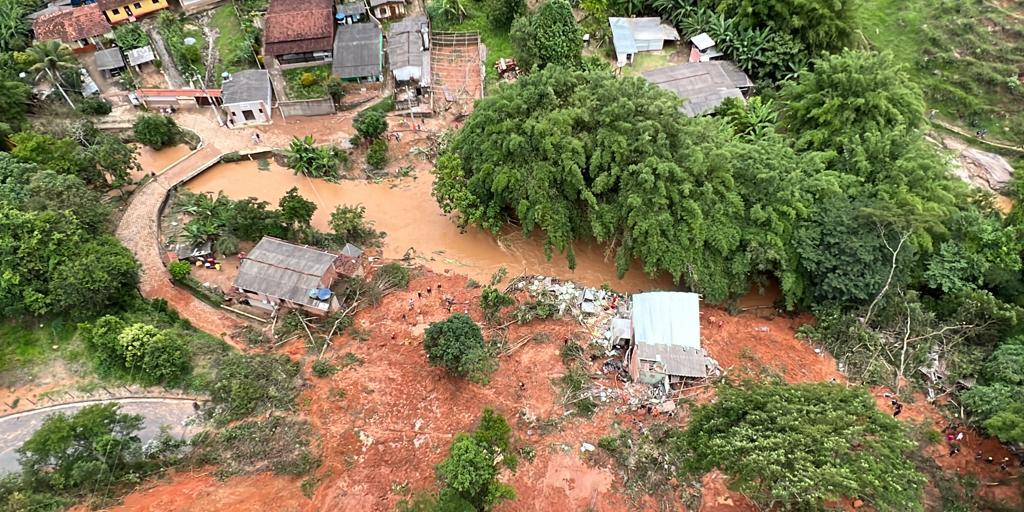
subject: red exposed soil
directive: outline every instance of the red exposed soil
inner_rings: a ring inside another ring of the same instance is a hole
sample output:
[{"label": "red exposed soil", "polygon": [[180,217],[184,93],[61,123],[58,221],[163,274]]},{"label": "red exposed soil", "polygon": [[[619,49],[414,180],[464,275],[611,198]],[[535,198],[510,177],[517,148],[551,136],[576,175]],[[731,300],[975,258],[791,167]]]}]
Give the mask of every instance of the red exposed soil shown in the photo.
[{"label": "red exposed soil", "polygon": [[[466,311],[479,322],[478,290],[466,288],[466,277],[423,273],[405,290],[389,295],[376,307],[358,313],[355,324],[370,333],[364,343],[347,335],[337,337],[327,356],[339,363],[348,351],[365,360],[324,379],[313,379],[301,398],[302,410],[321,437],[322,465],[316,472],[321,481],[310,501],[301,496],[297,479],[264,475],[217,482],[208,476],[178,475],[132,495],[116,510],[133,511],[166,510],[392,510],[399,500],[436,486],[434,467],[445,455],[455,434],[473,429],[482,409],[490,406],[510,419],[518,445],[535,449],[534,461],[520,460],[518,471],[501,477],[516,489],[517,498],[496,508],[503,512],[595,509],[599,511],[666,510],[652,497],[642,497],[631,503],[623,490],[622,476],[612,461],[581,452],[582,442],[593,444],[613,430],[613,424],[630,425],[632,420],[684,422],[684,416],[649,418],[638,412],[617,412],[620,401],[602,405],[592,419],[565,417],[557,428],[543,426],[557,423],[563,412],[553,380],[565,371],[559,355],[560,341],[581,328],[570,319],[543,321],[509,328],[509,345],[526,338],[532,340],[500,361],[500,366],[486,387],[449,377],[443,370],[429,367],[421,346],[424,327],[449,315],[441,303],[444,293],[454,296],[456,311]],[[706,307],[702,325],[705,347],[730,375],[757,375],[767,371],[780,374],[789,382],[841,380],[833,359],[795,338],[794,329],[809,318],[762,318],[749,314],[734,317],[721,310]],[[756,510],[744,497],[727,490],[725,477],[715,471],[703,479],[701,511],[715,512]],[[994,440],[976,440],[973,432],[961,456],[949,460],[941,443],[928,450],[944,468],[994,477],[993,468],[973,459],[973,449],[1001,455]],[[939,421],[938,411],[923,401],[908,403],[900,419]],[[982,491],[1012,501],[1011,486],[983,487]],[[284,351],[312,363],[301,343],[291,343]],[[622,387],[612,377],[602,377],[600,383],[612,388]],[[676,500],[667,509],[684,510]],[[880,398],[880,407],[888,411],[888,402]],[[851,510],[849,501],[836,504]]]},{"label": "red exposed soil", "polygon": [[295,512],[308,509],[309,501],[301,494],[297,480],[265,474],[234,477],[219,483],[208,471],[200,474],[184,473],[174,473],[167,479],[147,483],[143,488],[128,496],[122,505],[110,509],[111,511],[182,512],[217,512],[227,510],[271,510],[283,512]]}]

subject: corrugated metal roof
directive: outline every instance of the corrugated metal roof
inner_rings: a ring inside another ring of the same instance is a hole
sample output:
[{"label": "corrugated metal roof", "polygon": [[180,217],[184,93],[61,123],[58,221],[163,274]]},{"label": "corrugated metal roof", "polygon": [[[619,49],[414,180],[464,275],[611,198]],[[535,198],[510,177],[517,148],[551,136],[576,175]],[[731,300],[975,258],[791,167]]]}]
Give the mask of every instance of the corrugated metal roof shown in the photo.
[{"label": "corrugated metal roof", "polygon": [[637,344],[638,358],[642,361],[655,361],[661,364],[666,375],[699,378],[703,378],[707,376],[705,352],[699,348],[675,346],[660,344]]},{"label": "corrugated metal roof", "polygon": [[125,64],[119,48],[116,47],[97,51],[95,54],[96,65],[99,71],[117,69],[125,67]]},{"label": "corrugated metal roof", "polygon": [[147,45],[140,48],[131,49],[126,52],[127,59],[129,64],[135,66],[155,60],[154,52],[151,46]]},{"label": "corrugated metal roof", "polygon": [[743,98],[740,88],[750,88],[752,83],[745,73],[730,62],[723,61],[688,63],[652,70],[642,73],[643,77],[659,87],[672,92],[685,100],[680,110],[692,117],[712,111],[727,97]]},{"label": "corrugated metal roof", "polygon": [[382,34],[380,29],[375,23],[359,23],[355,24],[340,24],[336,31],[334,46],[334,59],[332,65],[332,75],[344,79],[374,77],[381,75],[382,63],[381,49],[382,43]]},{"label": "corrugated metal roof", "polygon": [[416,81],[425,86],[430,83],[429,60],[429,50],[424,49],[425,45],[429,45],[429,41],[425,41],[425,29],[427,25],[427,18],[420,16],[412,16],[402,21],[391,25],[388,32],[388,55],[389,65],[397,82]]},{"label": "corrugated metal roof", "polygon": [[341,252],[341,254],[351,258],[358,258],[363,254],[363,250],[356,246],[350,243],[346,243]]},{"label": "corrugated metal roof", "polygon": [[638,49],[636,40],[661,40],[678,41],[680,37],[677,30],[671,26],[662,22],[661,18],[655,17],[628,18],[620,17],[608,17],[609,23],[612,31],[614,48],[617,54],[637,53]]},{"label": "corrugated metal roof", "polygon": [[242,261],[234,284],[238,288],[301,304],[317,307],[321,306],[320,302],[309,297],[309,292],[320,286],[321,279],[335,261],[336,256],[313,248],[296,245],[269,237],[264,237]]},{"label": "corrugated metal roof", "polygon": [[626,54],[631,53],[636,53],[637,49],[636,43],[629,22],[628,18],[610,17],[609,22],[612,31],[613,43],[616,53]]},{"label": "corrugated metal roof", "polygon": [[639,343],[652,344],[661,344],[686,347],[700,348],[699,295],[694,293],[678,292],[652,292],[632,295],[634,340]]}]

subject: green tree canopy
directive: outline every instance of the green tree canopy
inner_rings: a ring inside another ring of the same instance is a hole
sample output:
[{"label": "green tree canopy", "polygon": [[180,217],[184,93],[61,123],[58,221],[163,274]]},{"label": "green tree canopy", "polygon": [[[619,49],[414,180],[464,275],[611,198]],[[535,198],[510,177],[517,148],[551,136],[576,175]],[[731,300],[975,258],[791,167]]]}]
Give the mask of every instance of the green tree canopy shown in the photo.
[{"label": "green tree canopy", "polygon": [[527,12],[527,5],[525,0],[486,0],[486,10],[488,20],[493,27],[505,30],[509,30],[514,20]]},{"label": "green tree canopy", "polygon": [[317,208],[316,204],[306,199],[300,195],[297,187],[292,187],[279,201],[279,209],[282,219],[285,223],[296,227],[309,226],[313,215]]},{"label": "green tree canopy", "polygon": [[365,140],[371,140],[376,139],[383,135],[388,129],[388,124],[386,118],[385,113],[374,109],[368,109],[359,112],[353,121],[353,126],[359,136]]},{"label": "green tree canopy", "polygon": [[98,404],[85,407],[73,415],[57,413],[46,418],[41,426],[18,450],[23,475],[38,488],[69,491],[97,485],[106,485],[126,478],[139,467],[142,460],[142,444],[137,434],[143,427],[143,417],[138,415],[120,414],[117,404]]},{"label": "green tree canopy", "polygon": [[550,65],[576,68],[580,67],[583,44],[583,32],[576,21],[569,3],[565,0],[545,0],[534,13],[517,18],[512,22],[510,35],[514,52],[519,66],[525,69],[530,69],[535,66],[542,69]]},{"label": "green tree canopy", "polygon": [[922,510],[921,495],[924,479],[906,455],[914,446],[896,420],[876,408],[873,398],[864,389],[851,389],[835,384],[751,384],[743,388],[719,387],[717,401],[696,408],[685,432],[675,441],[680,459],[690,470],[702,472],[717,468],[730,477],[731,487],[742,492],[763,507],[790,509],[819,509],[827,502],[857,496],[881,511],[905,511]]},{"label": "green tree canopy", "polygon": [[137,119],[133,125],[134,136],[137,141],[145,145],[154,149],[159,149],[174,144],[178,139],[180,130],[174,120],[167,116],[155,114],[143,114]]},{"label": "green tree canopy", "polygon": [[454,313],[446,320],[432,323],[426,330],[424,336],[424,346],[430,365],[444,367],[453,374],[479,381],[486,381],[488,375],[494,368],[493,356],[489,353],[478,325],[469,317],[460,313]]},{"label": "green tree canopy", "polygon": [[982,382],[963,393],[962,397],[965,404],[989,433],[1007,443],[1024,442],[1024,337],[1016,337],[1007,340],[996,348],[986,363],[982,372]]}]

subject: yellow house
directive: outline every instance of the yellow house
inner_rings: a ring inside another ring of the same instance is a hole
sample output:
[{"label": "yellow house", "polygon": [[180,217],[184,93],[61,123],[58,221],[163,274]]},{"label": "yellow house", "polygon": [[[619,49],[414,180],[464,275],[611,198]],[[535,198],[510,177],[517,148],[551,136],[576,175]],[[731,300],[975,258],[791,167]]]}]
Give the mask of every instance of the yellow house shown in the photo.
[{"label": "yellow house", "polygon": [[104,13],[109,22],[112,24],[128,21],[134,21],[135,19],[169,7],[167,0],[98,0],[97,3]]}]

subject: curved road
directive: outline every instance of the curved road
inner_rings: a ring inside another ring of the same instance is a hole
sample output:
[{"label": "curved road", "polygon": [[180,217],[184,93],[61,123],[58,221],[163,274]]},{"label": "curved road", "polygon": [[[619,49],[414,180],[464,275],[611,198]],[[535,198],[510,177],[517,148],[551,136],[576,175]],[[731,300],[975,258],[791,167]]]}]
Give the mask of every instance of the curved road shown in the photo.
[{"label": "curved road", "polygon": [[72,414],[88,405],[103,403],[119,403],[121,413],[140,414],[144,419],[144,428],[139,434],[143,444],[156,438],[162,426],[168,426],[170,435],[180,438],[189,437],[201,429],[187,421],[195,415],[195,411],[192,398],[125,398],[110,400],[93,400],[60,405],[14,414],[0,418],[0,474],[19,470],[17,449],[39,428],[46,417],[57,412]]},{"label": "curved road", "polygon": [[117,227],[116,237],[133,252],[140,265],[140,293],[148,299],[162,298],[196,327],[221,338],[240,349],[243,345],[229,335],[241,324],[227,313],[201,301],[185,290],[172,285],[160,252],[157,221],[160,205],[169,189],[189,177],[198,169],[220,155],[220,150],[208,144],[160,173],[153,179],[135,191]]}]

